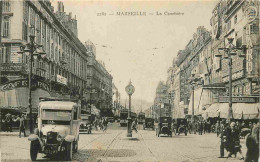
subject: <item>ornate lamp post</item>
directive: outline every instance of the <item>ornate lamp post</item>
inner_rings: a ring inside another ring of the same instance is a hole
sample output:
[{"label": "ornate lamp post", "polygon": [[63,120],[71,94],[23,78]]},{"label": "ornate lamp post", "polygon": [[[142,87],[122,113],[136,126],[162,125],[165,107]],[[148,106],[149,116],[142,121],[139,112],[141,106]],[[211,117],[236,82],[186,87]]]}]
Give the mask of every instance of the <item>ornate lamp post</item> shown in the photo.
[{"label": "ornate lamp post", "polygon": [[[237,56],[241,57],[245,57],[246,49],[246,47],[244,46],[240,47],[242,48],[234,47],[236,46],[232,44],[234,38],[228,38],[228,47],[226,48],[219,48],[218,51],[222,51],[226,52],[224,54],[224,59],[228,59],[229,73],[229,108],[227,120],[230,122],[230,119],[232,119],[232,87],[232,56],[237,55],[237,51],[239,50],[241,51],[242,49],[243,53]],[[216,57],[222,57],[223,55],[219,52],[219,53],[214,56]]]},{"label": "ornate lamp post", "polygon": [[30,42],[26,44],[25,45],[20,47],[20,49],[21,51],[16,52],[19,54],[24,54],[24,53],[29,56],[29,73],[28,77],[29,83],[29,100],[28,98],[29,106],[28,104],[30,113],[29,115],[30,117],[30,133],[33,133],[33,128],[32,111],[32,76],[32,65],[33,59],[38,59],[36,58],[40,55],[44,55],[46,54],[43,50],[43,46],[38,44],[34,42],[35,37],[34,32],[35,34],[34,27],[31,27],[31,32],[29,36],[30,40]]},{"label": "ornate lamp post", "polygon": [[128,123],[127,127],[128,125],[127,133],[127,137],[132,137],[131,122],[131,115],[130,117],[131,111],[131,95],[134,93],[135,89],[131,82],[131,80],[129,83],[125,88],[126,91],[129,96],[129,103],[128,116],[127,121],[128,119]]},{"label": "ornate lamp post", "polygon": [[95,88],[94,89],[91,83],[86,89],[87,89],[90,95],[89,103],[90,107],[89,106],[90,110],[90,124],[92,124],[92,115],[91,113],[92,109],[91,111],[92,107],[91,109],[92,101],[92,94],[96,93]]}]

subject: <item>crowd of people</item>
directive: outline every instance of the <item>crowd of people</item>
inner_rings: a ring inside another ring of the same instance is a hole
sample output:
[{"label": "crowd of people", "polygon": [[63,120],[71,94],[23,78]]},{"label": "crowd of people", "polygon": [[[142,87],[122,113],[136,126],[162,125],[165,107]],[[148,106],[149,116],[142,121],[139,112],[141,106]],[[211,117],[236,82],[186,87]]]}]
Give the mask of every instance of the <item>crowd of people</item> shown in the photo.
[{"label": "crowd of people", "polygon": [[[247,162],[256,162],[258,161],[259,151],[259,120],[257,124],[257,122],[247,121],[248,122],[242,121],[233,121],[229,122],[228,120],[223,119],[221,120],[217,120],[216,122],[212,122],[204,120],[199,120],[193,123],[189,121],[187,122],[186,126],[187,130],[190,134],[192,133],[201,135],[207,133],[216,133],[216,136],[220,138],[220,154],[219,158],[227,158],[236,157],[239,152],[240,156],[240,160],[244,160]],[[246,157],[243,156],[241,148],[240,139],[245,139],[246,137],[246,142],[247,150]],[[228,153],[227,156],[224,156],[225,149]]]},{"label": "crowd of people", "polygon": [[94,123],[93,121],[94,128],[95,126],[96,131],[101,130],[104,132],[106,132],[108,123],[108,119],[106,117],[102,117],[100,118],[95,118]]},{"label": "crowd of people", "polygon": [[24,137],[26,137],[25,126],[25,122],[27,115],[28,114],[12,115],[9,113],[7,113],[4,118],[3,118],[1,122],[2,126],[2,130],[8,132],[13,132],[13,127],[16,122],[18,122],[19,130],[19,136],[21,139],[21,133],[24,133]]}]

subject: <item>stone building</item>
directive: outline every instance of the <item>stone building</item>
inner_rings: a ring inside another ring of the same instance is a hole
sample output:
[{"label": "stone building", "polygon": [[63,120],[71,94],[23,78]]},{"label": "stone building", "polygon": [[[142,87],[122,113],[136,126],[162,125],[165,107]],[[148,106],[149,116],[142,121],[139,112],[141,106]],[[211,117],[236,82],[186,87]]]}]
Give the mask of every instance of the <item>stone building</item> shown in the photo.
[{"label": "stone building", "polygon": [[164,83],[161,81],[160,81],[156,89],[156,96],[154,100],[154,104],[155,118],[159,119],[158,118],[158,117],[163,116],[169,116],[171,115],[171,111],[169,110],[171,110],[169,102],[168,95],[167,91],[169,87]]},{"label": "stone building", "polygon": [[[103,62],[96,60],[96,51],[95,47],[93,43],[89,41],[88,40],[85,44],[86,49],[88,49],[90,55],[88,59],[87,68],[87,85],[89,88],[91,84],[95,92],[92,94],[91,103],[95,105],[99,110],[100,108],[101,113],[105,113],[107,111],[111,111],[113,102],[112,99],[113,95],[112,88],[113,83],[112,82],[113,77],[107,71]],[[87,98],[88,103],[89,103],[90,97],[89,92]]]},{"label": "stone building", "polygon": [[[241,50],[231,51],[237,55],[232,56],[232,88],[233,116],[235,119],[242,118],[252,119],[257,117],[260,106],[258,97],[260,89],[259,56],[259,1],[247,1],[243,0],[237,1],[227,0],[229,1],[219,1],[212,13],[213,15],[210,21],[213,30],[210,32],[203,27],[198,27],[192,38],[183,50],[180,50],[177,56],[176,61],[173,67],[176,67],[170,89],[174,91],[173,106],[173,117],[176,117],[179,112],[185,112],[186,115],[191,115],[193,110],[195,115],[201,115],[205,118],[210,117],[216,117],[227,118],[228,104],[228,90],[229,84],[228,80],[229,76],[228,70],[229,68],[227,59],[225,57],[217,58],[216,55],[220,54],[219,48],[227,47],[228,43],[227,38],[234,38],[233,45],[241,48],[244,44],[248,49],[245,51]],[[245,52],[246,58],[240,57]]]},{"label": "stone building", "polygon": [[[30,42],[29,36],[34,35],[35,37],[34,42],[41,45],[46,53],[45,57],[37,56],[32,61],[32,103],[33,111],[36,112],[37,105],[40,97],[48,97],[52,96],[56,97],[67,96],[82,98],[82,94],[87,82],[87,64],[88,54],[87,50],[77,37],[77,29],[76,27],[77,21],[71,17],[71,13],[66,15],[63,4],[59,2],[58,12],[54,13],[54,9],[49,1],[19,1],[3,0],[3,17],[2,21],[3,25],[2,32],[1,70],[1,94],[0,101],[2,109],[15,109],[20,110],[28,107],[28,78],[30,57],[25,54],[17,54],[20,50],[20,46],[24,45]],[[67,19],[62,19],[60,15],[64,15]]]},{"label": "stone building", "polygon": [[[94,46],[83,44],[77,37],[78,33],[76,16],[72,17],[72,13],[66,14],[64,11],[64,6],[62,2],[58,2],[58,9],[54,13],[54,8],[49,0],[41,1],[28,1],[24,0],[20,1],[7,0],[3,0],[3,12],[1,38],[2,48],[0,57],[1,65],[1,80],[0,103],[0,110],[4,110],[3,114],[9,111],[16,112],[21,112],[28,111],[28,79],[30,58],[26,53],[22,54],[18,54],[20,47],[30,42],[29,35],[35,35],[34,42],[42,46],[44,51],[46,52],[46,56],[42,56],[34,57],[32,61],[32,104],[33,112],[37,114],[37,106],[39,101],[39,97],[71,97],[79,99],[83,103],[88,104],[90,96],[89,87],[91,83],[98,91],[97,96],[93,95],[96,106],[105,110],[112,107],[112,76],[108,73],[103,64],[95,59],[96,52]],[[95,70],[87,69],[93,65]]]}]

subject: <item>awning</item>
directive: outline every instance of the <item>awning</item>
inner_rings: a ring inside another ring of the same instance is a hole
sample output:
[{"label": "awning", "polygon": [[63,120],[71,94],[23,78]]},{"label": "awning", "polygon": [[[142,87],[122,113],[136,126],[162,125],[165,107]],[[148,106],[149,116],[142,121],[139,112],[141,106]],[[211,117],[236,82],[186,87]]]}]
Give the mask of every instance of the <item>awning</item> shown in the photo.
[{"label": "awning", "polygon": [[[236,119],[257,119],[259,118],[260,104],[260,103],[233,103],[232,106],[233,118]],[[220,116],[220,118],[227,118],[228,116],[229,104],[227,103],[218,103],[220,104],[218,112]]]},{"label": "awning", "polygon": [[218,108],[217,113],[219,113],[219,117],[222,118],[227,118],[228,116],[229,107],[228,103],[219,103],[219,110]]},{"label": "awning", "polygon": [[260,104],[260,103],[234,103],[233,105],[232,103],[233,114],[233,118],[236,119],[257,119],[259,118]]},{"label": "awning", "polygon": [[[29,89],[26,87],[20,87],[22,88],[17,88],[10,90],[4,91],[0,91],[0,108],[3,107],[21,107],[26,108],[28,107],[28,103]],[[39,97],[50,97],[50,94],[46,91],[42,89],[39,88],[33,91],[32,92],[32,108],[37,109],[39,102]]]},{"label": "awning", "polygon": [[[199,88],[194,90],[194,115],[198,115],[202,114],[203,110],[203,108],[205,108],[209,106],[210,104],[210,90],[208,89]],[[192,97],[192,93],[191,93],[189,105],[188,110],[188,114],[191,115],[192,113],[192,101],[193,103]]]},{"label": "awning", "polygon": [[208,119],[208,117],[212,118],[217,117],[219,116],[219,112],[218,111],[220,107],[221,104],[224,104],[222,103],[215,103],[213,104],[205,110],[202,114],[202,115],[205,119],[207,117]]},{"label": "awning", "polygon": [[100,112],[99,108],[98,110],[94,105],[91,105],[91,114],[98,116],[99,116]]}]

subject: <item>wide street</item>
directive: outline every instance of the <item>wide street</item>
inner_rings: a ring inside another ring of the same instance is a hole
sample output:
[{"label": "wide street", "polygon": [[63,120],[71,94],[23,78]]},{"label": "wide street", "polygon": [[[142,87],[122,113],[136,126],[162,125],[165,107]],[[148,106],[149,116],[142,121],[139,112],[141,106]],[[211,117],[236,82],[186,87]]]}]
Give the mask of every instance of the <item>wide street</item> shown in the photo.
[{"label": "wide street", "polygon": [[[219,146],[218,139],[214,133],[202,135],[188,134],[188,137],[183,134],[178,136],[168,137],[166,136],[156,137],[155,131],[149,130],[142,130],[142,126],[140,124],[138,133],[133,132],[133,137],[129,139],[126,136],[126,128],[121,128],[118,123],[109,124],[107,132],[95,131],[91,134],[80,134],[79,152],[73,155],[73,160],[76,161],[177,161],[175,162],[184,161],[217,161],[221,162],[228,161],[239,161],[240,155],[237,158],[223,159],[216,158],[219,156]],[[24,137],[1,135],[1,157],[2,161],[30,161],[29,149],[30,145],[29,141]],[[52,160],[56,161],[61,159],[50,159],[43,156],[43,154],[39,154],[37,159],[41,161]],[[245,140],[241,141],[244,156],[246,152]]]}]

